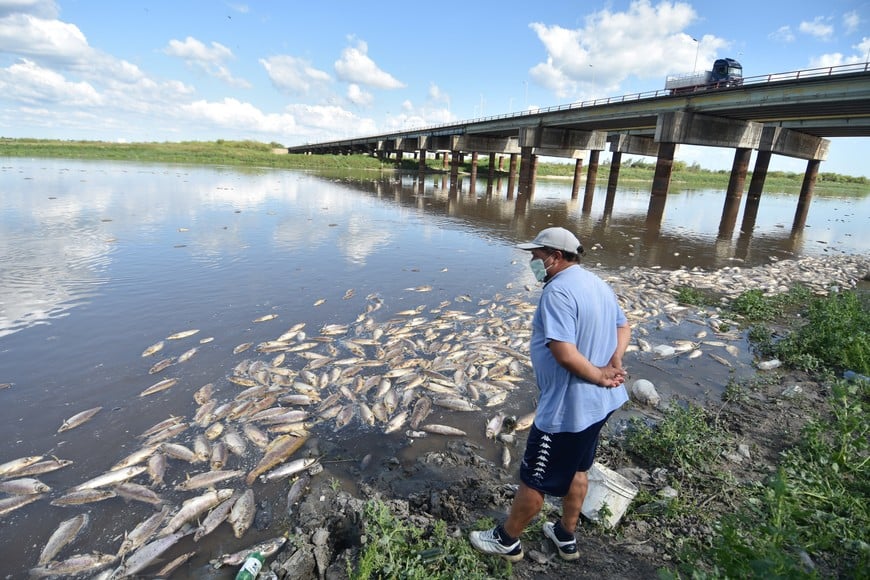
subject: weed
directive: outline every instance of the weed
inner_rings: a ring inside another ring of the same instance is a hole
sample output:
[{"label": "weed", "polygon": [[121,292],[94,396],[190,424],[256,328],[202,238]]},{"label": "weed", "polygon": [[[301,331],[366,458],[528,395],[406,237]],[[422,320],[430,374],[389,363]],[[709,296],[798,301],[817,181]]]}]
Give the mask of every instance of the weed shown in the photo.
[{"label": "weed", "polygon": [[346,569],[350,579],[357,580],[376,578],[429,579],[465,578],[472,579],[497,578],[509,578],[512,571],[510,564],[499,558],[484,558],[475,552],[466,538],[449,536],[444,520],[436,520],[429,529],[422,529],[395,516],[381,500],[370,500],[364,506],[363,525],[366,541],[355,564],[349,562]]},{"label": "weed", "polygon": [[677,287],[677,293],[676,298],[679,303],[683,304],[699,306],[713,306],[718,304],[718,299],[710,293],[693,287],[685,286]]},{"label": "weed", "polygon": [[729,438],[727,433],[717,425],[715,419],[701,407],[691,405],[686,408],[676,405],[667,409],[665,416],[657,425],[651,426],[636,418],[632,420],[626,434],[626,445],[628,450],[638,455],[649,465],[664,467],[678,467],[684,470],[695,469],[706,471],[723,451]]}]

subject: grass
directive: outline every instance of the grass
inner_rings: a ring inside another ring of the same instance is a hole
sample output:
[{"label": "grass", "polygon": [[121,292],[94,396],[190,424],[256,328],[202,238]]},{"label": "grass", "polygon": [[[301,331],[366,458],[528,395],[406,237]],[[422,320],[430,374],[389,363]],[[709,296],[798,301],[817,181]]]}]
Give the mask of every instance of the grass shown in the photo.
[{"label": "grass", "polygon": [[[365,154],[343,155],[321,155],[275,154],[275,150],[287,149],[280,144],[230,140],[147,143],[110,143],[106,142],[0,138],[0,157],[36,157],[128,161],[148,163],[167,163],[296,169],[381,171],[398,169],[411,172],[418,171],[419,161],[406,155],[401,162],[380,159]],[[676,161],[672,173],[672,190],[727,187],[730,171],[720,170],[713,171]],[[814,195],[862,196],[870,194],[870,180],[864,177],[855,177],[829,173],[819,173]],[[620,167],[620,182],[652,182],[655,168],[655,162],[633,160]],[[804,174],[770,171],[765,182],[765,190],[798,193]],[[574,173],[574,163],[541,163],[537,167],[537,177],[571,178]],[[427,172],[445,173],[442,159],[427,158]],[[599,185],[606,185],[610,170],[609,163],[600,163],[597,179]],[[478,162],[478,175],[486,177],[488,171],[488,158],[485,154]],[[470,155],[460,169],[465,175],[471,172]],[[507,175],[508,164],[505,160],[500,176]]]},{"label": "grass", "polygon": [[[397,517],[381,500],[369,500],[365,505],[363,516],[363,528],[366,540],[361,552],[355,563],[348,563],[348,577],[354,580],[366,580],[375,578],[436,579],[464,578],[469,579],[510,578],[512,570],[511,564],[497,557],[484,557],[475,552],[465,536],[456,537],[448,535],[445,522],[437,519],[429,529],[422,529]],[[478,522],[479,529],[493,526],[492,522]]]}]

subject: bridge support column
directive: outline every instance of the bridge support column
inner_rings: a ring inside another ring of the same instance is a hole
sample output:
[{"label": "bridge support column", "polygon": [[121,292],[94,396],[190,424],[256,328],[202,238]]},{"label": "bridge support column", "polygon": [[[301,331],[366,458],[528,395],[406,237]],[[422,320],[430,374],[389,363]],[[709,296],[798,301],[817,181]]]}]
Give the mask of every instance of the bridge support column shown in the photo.
[{"label": "bridge support column", "polygon": [[605,215],[609,215],[612,211],[618,183],[619,172],[621,167],[621,162],[622,152],[614,152],[611,157],[610,168],[604,211]]},{"label": "bridge support column", "polygon": [[589,161],[587,171],[587,175],[584,199],[582,211],[587,213],[591,211],[599,164],[599,159],[600,151],[593,149],[590,153]]},{"label": "bridge support column", "polygon": [[422,148],[420,151],[418,169],[421,174],[425,172],[426,168],[427,150]]},{"label": "bridge support column", "polygon": [[676,148],[676,143],[670,142],[659,143],[659,149],[652,187],[651,196],[666,196],[668,192],[669,184],[673,166],[674,155]]},{"label": "bridge support column", "polygon": [[506,199],[513,199],[517,175],[517,167],[518,157],[516,153],[511,153],[509,160],[509,173],[507,189]]},{"label": "bridge support column", "polygon": [[477,177],[478,161],[478,155],[479,155],[477,151],[473,151],[471,157],[471,174],[470,178],[473,185]]},{"label": "bridge support column", "polygon": [[519,195],[529,195],[531,192],[531,183],[533,179],[533,166],[534,162],[533,147],[521,147],[521,154],[518,191]]},{"label": "bridge support column", "polygon": [[455,185],[458,179],[459,166],[461,162],[460,157],[460,152],[455,150],[451,152],[450,177],[451,185]]},{"label": "bridge support column", "polygon": [[748,234],[754,229],[761,196],[769,165],[772,155],[771,151],[758,150],[752,177],[744,206],[744,212],[741,227],[741,232]]},{"label": "bridge support column", "polygon": [[448,167],[448,159],[449,155],[446,151],[441,153],[442,157],[442,168],[446,170]]},{"label": "bridge support column", "polygon": [[752,151],[752,148],[738,148],[735,152],[735,154],[723,209],[719,229],[719,237],[725,239],[730,238],[733,233],[745,183],[745,179]]},{"label": "bridge support column", "polygon": [[495,155],[490,153],[489,157],[488,174],[488,179],[491,184],[494,181],[495,171]]},{"label": "bridge support column", "polygon": [[582,177],[583,158],[578,158],[575,162],[575,167],[571,195],[571,199],[574,200],[578,199],[579,195],[579,190]]},{"label": "bridge support column", "polygon": [[798,230],[803,228],[805,224],[819,169],[822,160],[815,159],[807,161],[807,166],[802,184],[797,207],[794,219],[792,230]]}]

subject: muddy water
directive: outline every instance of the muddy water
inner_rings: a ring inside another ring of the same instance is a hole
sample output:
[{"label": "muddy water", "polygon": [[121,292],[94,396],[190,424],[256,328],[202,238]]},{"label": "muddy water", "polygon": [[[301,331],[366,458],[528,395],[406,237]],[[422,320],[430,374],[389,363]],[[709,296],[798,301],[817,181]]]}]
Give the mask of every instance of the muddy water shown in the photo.
[{"label": "muddy water", "polygon": [[[481,308],[513,298],[533,303],[536,295],[524,255],[512,246],[551,224],[576,230],[591,254],[585,262],[605,273],[624,266],[717,268],[829,253],[867,253],[870,242],[860,233],[870,212],[868,199],[814,199],[806,229],[791,232],[795,197],[765,193],[752,231],[718,236],[723,192],[697,191],[671,194],[663,218],[650,224],[646,191],[628,188],[618,193],[612,211],[604,211],[604,191],[599,191],[588,213],[570,195],[570,182],[539,182],[533,201],[509,199],[505,183],[470,185],[466,179],[452,192],[443,177],[318,176],[305,173],[66,161],[4,159],[0,165],[0,382],[0,391],[0,463],[27,455],[52,455],[74,461],[68,468],[38,477],[54,489],[48,497],[2,517],[0,557],[10,578],[33,566],[46,540],[59,522],[85,510],[92,516],[89,530],[62,554],[93,551],[116,552],[124,533],[154,510],[151,505],[116,498],[76,508],[52,507],[48,501],[67,489],[101,473],[141,444],[138,434],[171,415],[191,417],[197,408],[191,393],[211,381],[229,398],[242,388],[226,381],[234,366],[255,352],[232,353],[237,345],[274,340],[294,324],[303,323],[312,336],[326,324],[352,324],[365,314],[382,324],[406,310],[420,308],[422,317],[433,319],[445,308],[484,318]],[[371,470],[396,457],[409,462],[417,452],[443,447],[443,439],[433,435],[410,446],[402,433],[386,436],[355,421],[336,433],[329,422],[316,427],[305,449],[324,455],[325,475],[350,488],[362,457],[372,453]],[[195,545],[187,538],[168,555],[196,550],[193,566],[200,571],[208,559],[273,535],[281,520],[286,483],[255,484],[257,499],[273,509],[273,529],[251,530],[239,541],[225,525]],[[519,415],[533,408],[534,389],[526,384],[499,407],[472,414],[435,409],[431,421],[453,424],[482,442],[485,418],[497,410]],[[714,385],[724,385],[731,370],[699,359],[691,365]],[[680,377],[679,368],[643,363],[629,370],[652,379]],[[103,409],[86,424],[61,434],[56,430],[70,415],[99,405]],[[152,376],[147,371],[159,358],[178,355],[196,346],[194,358]],[[198,328],[196,336],[167,342],[162,353],[143,359],[142,350],[173,333]],[[177,386],[146,398],[138,394],[168,375],[179,379]],[[690,378],[671,381],[674,392],[689,394],[700,387]],[[167,481],[181,482],[191,467],[174,462]],[[159,491],[173,506],[191,496],[165,489]],[[484,445],[481,453],[498,462],[498,448]],[[237,460],[238,468],[250,468],[256,459]],[[269,313],[277,318],[257,324],[253,320]],[[380,309],[366,313],[375,301]]]}]

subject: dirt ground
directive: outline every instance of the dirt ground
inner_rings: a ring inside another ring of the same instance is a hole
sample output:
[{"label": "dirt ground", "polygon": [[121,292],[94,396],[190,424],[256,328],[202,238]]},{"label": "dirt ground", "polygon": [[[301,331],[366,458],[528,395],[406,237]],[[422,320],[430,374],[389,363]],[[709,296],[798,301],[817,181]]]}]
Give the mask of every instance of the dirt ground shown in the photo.
[{"label": "dirt ground", "polygon": [[[502,521],[510,505],[517,482],[517,461],[506,470],[481,456],[479,446],[465,438],[449,439],[444,452],[430,452],[420,456],[412,466],[403,466],[398,460],[358,471],[358,494],[354,496],[324,479],[312,478],[311,489],[299,506],[297,536],[311,541],[287,547],[276,555],[270,567],[274,578],[347,578],[347,562],[357,561],[363,534],[359,524],[365,499],[379,497],[401,518],[424,529],[437,518],[446,521],[450,533],[465,537],[481,517]],[[522,538],[526,558],[513,565],[513,579],[578,578],[655,578],[659,569],[673,569],[675,553],[687,538],[703,539],[713,533],[706,522],[691,516],[664,519],[649,503],[636,511],[632,505],[617,527],[609,531],[582,518],[576,532],[582,555],[576,562],[563,562],[540,532],[527,531]],[[799,373],[777,373],[736,402],[706,403],[741,446],[721,456],[719,464],[741,482],[760,481],[770,474],[779,452],[794,441],[810,409],[818,409],[826,394],[824,386]],[[617,435],[603,440],[597,460],[632,479],[637,486],[655,496],[676,479],[692,475],[648,471],[621,448]],[[706,514],[723,513],[734,509],[728,496],[711,489],[708,497],[698,498]],[[548,498],[542,515],[554,521],[559,515],[558,499]],[[522,452],[524,437],[517,441],[517,454]]]}]

